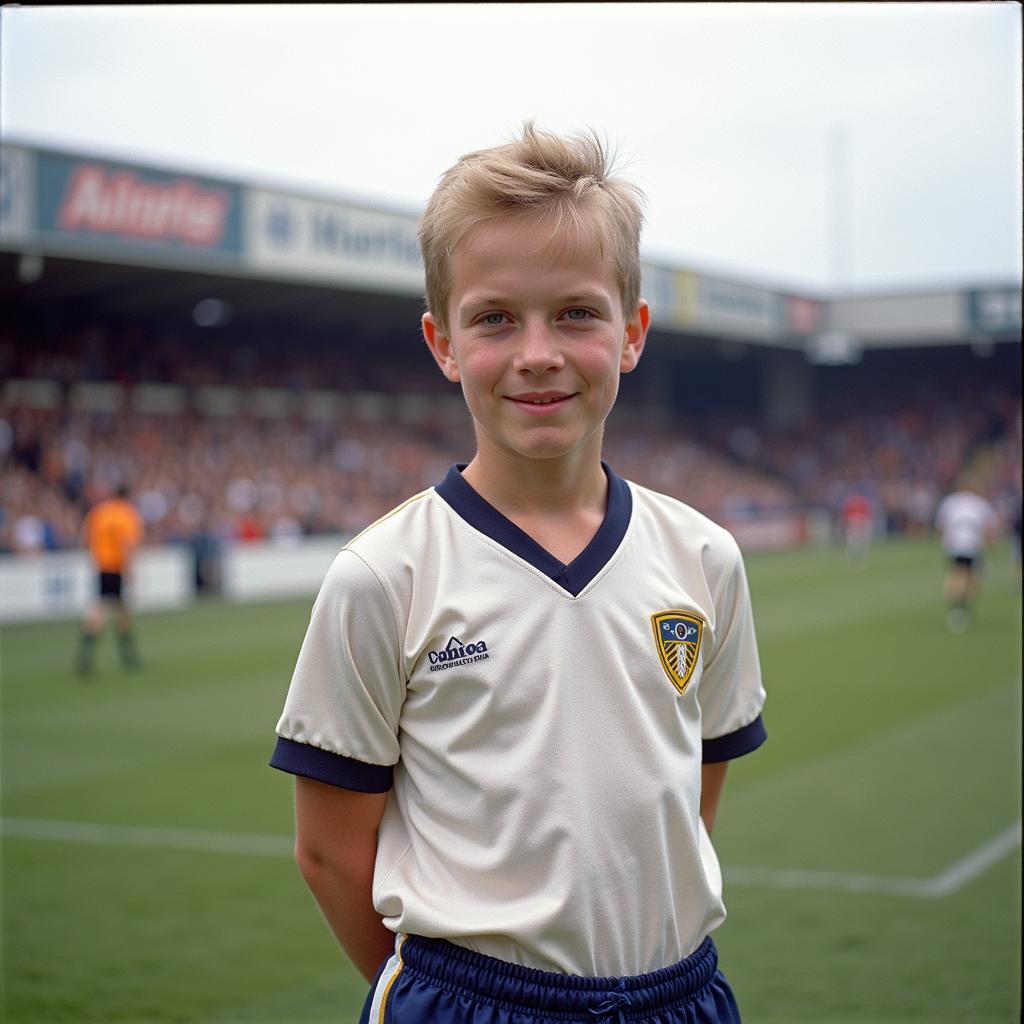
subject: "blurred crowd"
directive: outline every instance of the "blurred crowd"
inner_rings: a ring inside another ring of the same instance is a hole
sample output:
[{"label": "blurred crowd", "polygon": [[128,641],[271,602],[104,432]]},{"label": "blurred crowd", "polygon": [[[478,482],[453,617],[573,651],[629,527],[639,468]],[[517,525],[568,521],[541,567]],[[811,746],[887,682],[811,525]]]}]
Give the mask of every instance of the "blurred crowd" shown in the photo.
[{"label": "blurred crowd", "polygon": [[969,478],[1007,519],[1019,503],[1021,487],[1021,409],[1019,391],[1013,380],[984,387],[951,380],[945,388],[933,388],[926,397],[879,398],[831,403],[827,415],[809,416],[793,427],[771,429],[726,418],[713,425],[706,438],[715,449],[730,451],[740,463],[754,464],[774,479],[786,481],[801,508],[825,508],[837,519],[845,499],[853,492],[868,498],[876,509],[881,533],[920,534],[932,530],[935,510],[940,499]]},{"label": "blurred crowd", "polygon": [[229,383],[240,388],[279,387],[295,390],[318,388],[351,391],[442,391],[445,383],[439,374],[423,373],[432,367],[424,346],[421,362],[413,365],[367,357],[367,353],[387,348],[387,337],[361,338],[361,344],[338,345],[336,336],[303,335],[301,343],[282,342],[280,330],[253,330],[241,341],[224,342],[163,327],[152,328],[135,322],[112,325],[88,324],[75,328],[45,328],[38,332],[0,329],[0,378],[50,379],[66,387],[81,381],[114,381],[128,386],[148,381],[192,387]]},{"label": "blurred crowd", "polygon": [[[147,526],[147,541],[155,543],[189,540],[197,534],[209,534],[221,540],[280,539],[327,532],[356,533],[413,492],[438,483],[452,463],[471,459],[473,448],[468,416],[463,424],[368,422],[345,416],[324,420],[200,416],[193,412],[171,415],[73,412],[63,407],[50,410],[7,407],[0,422],[0,451],[3,455],[2,543],[5,550],[57,549],[76,545],[83,513],[120,481],[128,481]],[[689,502],[719,516],[728,510],[793,507],[792,489],[755,467],[744,466],[697,443],[671,434],[623,428],[613,432],[605,456],[620,474],[670,493],[685,494]]]},{"label": "blurred crowd", "polygon": [[[145,521],[147,543],[188,542],[201,555],[225,544],[268,538],[285,543],[303,535],[357,532],[415,491],[438,482],[453,462],[468,461],[474,451],[468,416],[454,421],[431,410],[440,377],[415,372],[398,381],[391,366],[349,363],[335,348],[326,360],[311,347],[301,356],[258,343],[207,354],[175,345],[170,337],[147,344],[125,332],[115,341],[89,328],[61,345],[33,346],[9,335],[0,342],[0,370],[5,380],[40,379],[57,383],[60,397],[49,409],[5,389],[0,421],[0,552],[29,552],[77,547],[84,512],[120,482],[127,482]],[[967,467],[1008,521],[1020,504],[1021,403],[1015,381],[971,389],[953,383],[940,399],[871,400],[863,395],[830,404],[827,418],[812,417],[784,430],[738,414],[641,427],[626,411],[616,409],[604,456],[620,475],[678,497],[726,525],[768,512],[826,510],[837,522],[843,502],[854,491],[871,499],[880,532],[924,532],[930,530],[936,505]],[[398,417],[384,405],[372,417],[346,406],[334,417],[275,416],[199,414],[189,402],[177,412],[141,413],[126,401],[116,409],[83,412],[69,401],[70,387],[82,380],[177,383],[185,393],[205,383],[245,388],[271,384],[297,392],[311,385],[345,394],[364,389],[392,393],[420,391],[429,396],[418,418]]]}]

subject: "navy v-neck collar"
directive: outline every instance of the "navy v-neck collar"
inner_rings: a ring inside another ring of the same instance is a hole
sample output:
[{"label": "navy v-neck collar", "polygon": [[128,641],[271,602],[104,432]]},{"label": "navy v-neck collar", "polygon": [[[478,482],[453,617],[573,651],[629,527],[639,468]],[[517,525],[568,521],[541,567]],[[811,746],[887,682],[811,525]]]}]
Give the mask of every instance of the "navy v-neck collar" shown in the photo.
[{"label": "navy v-neck collar", "polygon": [[607,510],[602,524],[586,548],[569,564],[562,563],[489,503],[465,481],[462,475],[465,464],[452,465],[444,480],[434,488],[456,513],[470,525],[543,573],[573,596],[578,596],[608,562],[620,545],[630,522],[632,503],[631,491],[627,483],[616,475],[606,463],[601,462],[609,484]]}]

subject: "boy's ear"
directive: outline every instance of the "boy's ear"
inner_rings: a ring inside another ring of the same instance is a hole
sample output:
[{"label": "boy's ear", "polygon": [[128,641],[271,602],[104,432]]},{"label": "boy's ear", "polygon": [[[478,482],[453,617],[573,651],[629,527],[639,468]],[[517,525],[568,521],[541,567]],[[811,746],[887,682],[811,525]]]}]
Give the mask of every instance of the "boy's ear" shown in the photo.
[{"label": "boy's ear", "polygon": [[643,350],[650,322],[650,311],[648,303],[641,298],[637,309],[626,325],[624,345],[620,360],[620,372],[626,373],[634,369],[638,362]]},{"label": "boy's ear", "polygon": [[449,381],[456,383],[460,382],[459,371],[450,339],[441,329],[431,312],[427,312],[422,317],[421,322],[422,332],[427,345],[441,370]]}]

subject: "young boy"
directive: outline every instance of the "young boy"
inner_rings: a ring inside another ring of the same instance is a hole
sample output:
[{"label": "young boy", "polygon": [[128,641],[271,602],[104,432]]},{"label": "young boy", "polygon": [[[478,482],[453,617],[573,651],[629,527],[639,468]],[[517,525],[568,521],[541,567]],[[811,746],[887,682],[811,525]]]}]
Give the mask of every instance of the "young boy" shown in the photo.
[{"label": "young boy", "polygon": [[724,920],[720,871],[709,837],[728,762],[764,741],[762,688],[746,578],[733,538],[685,504],[622,480],[601,460],[603,426],[616,398],[619,375],[635,368],[644,346],[650,314],[640,295],[638,192],[610,173],[599,141],[541,133],[528,124],[519,141],[465,156],[443,176],[426,209],[420,233],[427,278],[426,343],[446,378],[461,384],[476,432],[476,456],[366,530],[337,555],[317,599],[280,722],[272,765],[296,774],[297,864],[341,945],[372,985],[361,1020],[375,1024],[538,1024],[555,1021],[734,1022],[740,1019],[708,933]]}]

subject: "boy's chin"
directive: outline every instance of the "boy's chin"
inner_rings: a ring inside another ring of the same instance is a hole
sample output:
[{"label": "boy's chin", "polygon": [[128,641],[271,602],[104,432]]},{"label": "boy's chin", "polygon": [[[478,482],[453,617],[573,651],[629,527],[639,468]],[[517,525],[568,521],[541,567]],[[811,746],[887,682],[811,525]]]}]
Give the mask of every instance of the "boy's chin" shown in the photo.
[{"label": "boy's chin", "polygon": [[558,438],[534,439],[508,445],[505,450],[514,457],[529,461],[549,462],[566,459],[577,459],[592,454],[598,461],[600,457],[600,444],[595,445],[591,438]]}]

